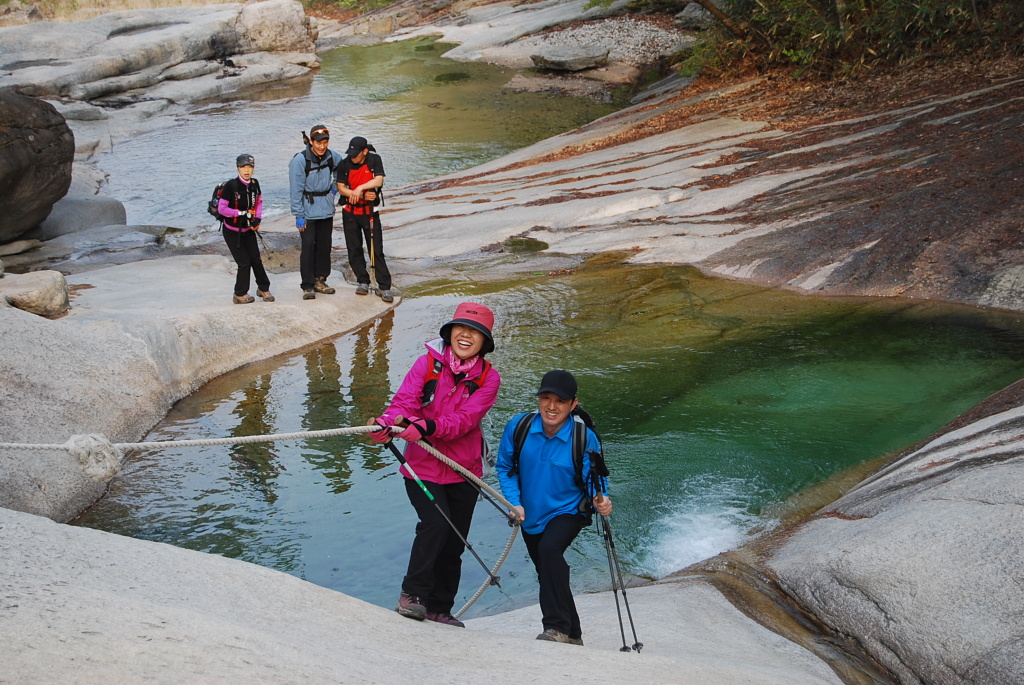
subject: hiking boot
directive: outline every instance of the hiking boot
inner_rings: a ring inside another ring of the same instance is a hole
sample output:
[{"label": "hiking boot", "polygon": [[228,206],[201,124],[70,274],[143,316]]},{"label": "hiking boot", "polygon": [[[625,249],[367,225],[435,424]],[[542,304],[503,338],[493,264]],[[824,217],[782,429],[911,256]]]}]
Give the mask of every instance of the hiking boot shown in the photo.
[{"label": "hiking boot", "polygon": [[247,293],[243,295],[233,295],[232,299],[234,304],[246,304],[254,302],[256,298],[254,298]]},{"label": "hiking boot", "polygon": [[355,292],[355,294],[360,295],[367,295],[369,291],[369,285],[365,283],[359,283]]},{"label": "hiking boot", "polygon": [[441,624],[464,628],[465,624],[447,612],[427,612],[425,616],[426,620],[436,622]]},{"label": "hiking boot", "polygon": [[401,592],[398,604],[395,610],[403,616],[422,621],[427,617],[426,609],[422,602],[418,597]]},{"label": "hiking boot", "polygon": [[583,642],[581,638],[571,638],[566,634],[553,628],[548,628],[536,637],[537,640],[550,641],[582,646]]},{"label": "hiking boot", "polygon": [[394,301],[394,298],[391,289],[386,289],[381,291],[380,292],[380,296],[382,300],[386,303],[390,303]]},{"label": "hiking boot", "polygon": [[326,278],[317,278],[314,287],[316,293],[329,294],[333,294],[336,292],[334,288],[326,284]]},{"label": "hiking boot", "polygon": [[303,290],[302,300],[310,300],[315,299],[315,292],[312,290]]},{"label": "hiking boot", "polygon": [[261,298],[266,302],[275,302],[275,297],[268,291],[257,290],[257,296]]}]

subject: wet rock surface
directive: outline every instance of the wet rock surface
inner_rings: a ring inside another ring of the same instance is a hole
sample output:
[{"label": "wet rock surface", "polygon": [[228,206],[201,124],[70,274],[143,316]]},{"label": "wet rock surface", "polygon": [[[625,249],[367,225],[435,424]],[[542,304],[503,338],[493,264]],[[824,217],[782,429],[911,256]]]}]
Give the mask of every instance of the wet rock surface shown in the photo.
[{"label": "wet rock surface", "polygon": [[765,563],[782,589],[837,635],[855,636],[860,646],[897,682],[944,682],[1007,683],[1024,681],[1024,663],[1019,659],[1024,633],[1019,617],[1024,593],[1016,579],[1024,565],[1024,430],[1024,383],[1018,383],[987,401],[932,438],[906,452],[831,505],[765,547],[775,546]]}]

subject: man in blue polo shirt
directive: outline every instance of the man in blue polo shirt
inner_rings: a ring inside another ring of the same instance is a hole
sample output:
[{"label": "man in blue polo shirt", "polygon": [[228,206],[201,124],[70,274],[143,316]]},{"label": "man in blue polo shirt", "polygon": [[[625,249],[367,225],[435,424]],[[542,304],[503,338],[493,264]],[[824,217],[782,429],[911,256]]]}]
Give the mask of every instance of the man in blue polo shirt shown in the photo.
[{"label": "man in blue polo shirt", "polygon": [[538,393],[538,411],[534,414],[516,460],[515,451],[516,428],[526,413],[514,417],[505,428],[500,444],[496,469],[504,496],[514,507],[522,523],[523,538],[538,574],[543,631],[536,639],[583,645],[582,632],[570,585],[570,569],[563,555],[582,529],[591,522],[591,506],[603,517],[611,514],[612,504],[607,495],[607,480],[601,477],[599,492],[595,489],[591,477],[589,451],[600,452],[599,438],[589,428],[585,429],[586,449],[582,454],[579,472],[573,461],[575,422],[580,419],[572,415],[578,404],[576,379],[568,371],[554,370],[544,375]]}]

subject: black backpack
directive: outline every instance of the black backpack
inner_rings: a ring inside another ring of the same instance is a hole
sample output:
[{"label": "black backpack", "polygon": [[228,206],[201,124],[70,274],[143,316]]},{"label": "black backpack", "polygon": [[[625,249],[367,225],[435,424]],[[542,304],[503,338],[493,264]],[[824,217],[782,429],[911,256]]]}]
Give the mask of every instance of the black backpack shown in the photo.
[{"label": "black backpack", "polygon": [[210,199],[208,203],[207,210],[209,214],[219,221],[222,221],[226,218],[219,214],[218,207],[223,191],[223,189],[227,181],[216,184]]},{"label": "black backpack", "polygon": [[[222,197],[224,188],[227,183],[234,179],[232,179],[216,184],[208,204],[207,209],[208,213],[219,221],[224,221],[227,217],[220,215],[218,209],[219,201]],[[255,183],[255,194],[257,195],[261,193],[259,185],[257,180],[252,178],[251,183]]]},{"label": "black backpack", "polygon": [[[591,473],[603,479],[610,475],[603,456],[603,448],[600,437],[595,428],[593,420],[589,413],[577,404],[570,417],[573,421],[572,456],[576,484],[584,493],[578,508],[580,513],[587,517],[589,526],[591,516],[594,512],[591,490],[583,480],[583,457],[585,453],[587,441],[586,432],[588,428],[593,432],[597,438],[599,449],[588,453],[591,461]],[[516,476],[518,472],[519,457],[531,425],[538,412],[525,413],[517,424],[513,432],[513,447],[512,464],[508,472],[508,476]]]}]

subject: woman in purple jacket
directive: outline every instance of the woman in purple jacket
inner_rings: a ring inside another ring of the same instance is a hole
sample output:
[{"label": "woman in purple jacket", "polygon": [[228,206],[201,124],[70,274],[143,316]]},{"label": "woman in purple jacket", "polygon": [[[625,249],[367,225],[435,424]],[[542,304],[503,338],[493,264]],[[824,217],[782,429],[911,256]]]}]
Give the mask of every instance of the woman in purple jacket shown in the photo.
[{"label": "woman in purple jacket", "polygon": [[261,259],[256,233],[262,220],[263,203],[259,181],[253,177],[254,167],[254,156],[242,153],[236,160],[238,176],[225,183],[222,189],[217,209],[222,221],[222,233],[231,254],[237,265],[237,271],[233,299],[234,304],[247,304],[256,301],[248,292],[250,285],[250,271],[254,277],[257,285],[257,295],[265,301],[272,302],[276,299],[270,292],[270,281]]},{"label": "woman in purple jacket", "polygon": [[[414,443],[425,437],[439,451],[478,477],[483,475],[482,459],[484,440],[479,424],[496,400],[501,381],[499,374],[484,358],[494,347],[492,332],[494,317],[490,309],[480,304],[465,302],[458,305],[453,319],[441,327],[439,338],[426,343],[427,353],[417,359],[385,412],[375,422],[389,428],[400,415],[408,421],[406,429],[396,435],[407,441],[405,458],[463,537],[467,538],[478,494],[476,489],[451,468]],[[464,545],[435,506],[414,481],[406,468],[401,467],[407,494],[419,517],[407,571],[396,611],[406,617],[462,627],[463,623],[451,615],[461,576],[461,561]],[[389,432],[370,433],[374,440],[383,443],[391,438]]]}]

